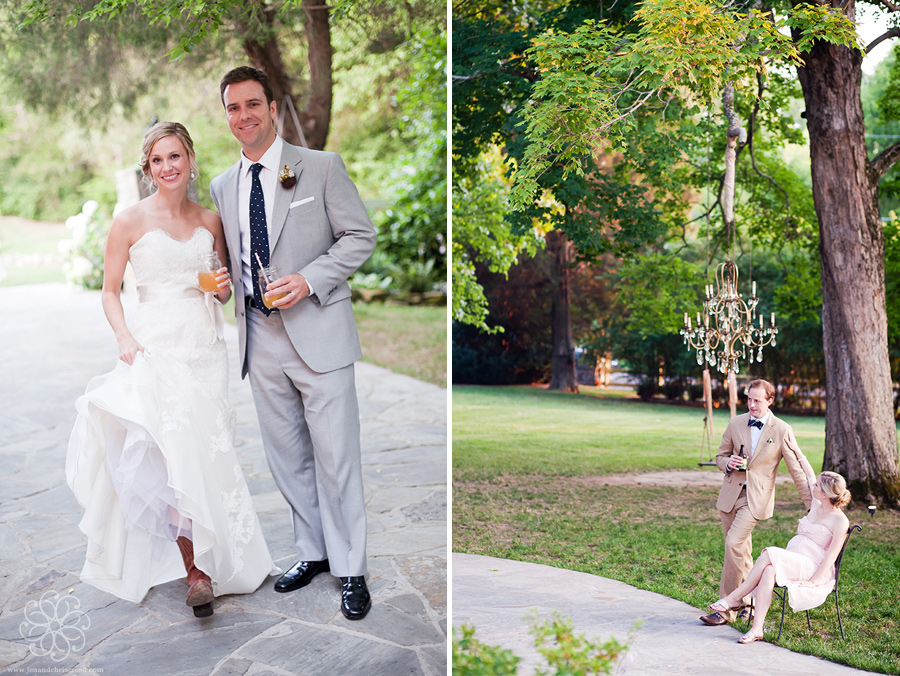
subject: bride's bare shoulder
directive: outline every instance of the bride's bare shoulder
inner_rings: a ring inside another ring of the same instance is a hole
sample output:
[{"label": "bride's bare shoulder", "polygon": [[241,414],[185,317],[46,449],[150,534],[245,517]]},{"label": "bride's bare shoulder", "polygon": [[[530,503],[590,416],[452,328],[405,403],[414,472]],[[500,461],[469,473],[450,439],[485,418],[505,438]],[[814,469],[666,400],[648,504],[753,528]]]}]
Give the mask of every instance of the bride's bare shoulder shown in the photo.
[{"label": "bride's bare shoulder", "polygon": [[141,237],[147,230],[150,222],[146,200],[142,201],[123,210],[115,216],[111,225],[109,237],[129,247]]}]

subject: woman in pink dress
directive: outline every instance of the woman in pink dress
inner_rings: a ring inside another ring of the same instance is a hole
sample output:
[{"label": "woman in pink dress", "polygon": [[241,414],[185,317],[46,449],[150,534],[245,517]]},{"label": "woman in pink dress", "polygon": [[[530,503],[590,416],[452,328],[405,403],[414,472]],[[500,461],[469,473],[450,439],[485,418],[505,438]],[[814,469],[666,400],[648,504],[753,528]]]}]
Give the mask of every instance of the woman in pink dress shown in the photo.
[{"label": "woman in pink dress", "polygon": [[732,592],[708,607],[714,612],[737,610],[741,605],[741,599],[752,593],[756,600],[756,610],[750,630],[737,641],[744,644],[763,639],[765,616],[771,604],[775,584],[787,587],[790,606],[795,613],[816,607],[824,602],[834,587],[835,579],[834,564],[843,544],[850,522],[842,510],[850,501],[851,497],[844,478],[837,473],[824,471],[817,478],[810,464],[800,450],[792,435],[788,440],[788,447],[795,452],[808,480],[813,500],[809,513],[799,520],[797,535],[791,539],[786,548],[770,547],[763,550],[744,582]]}]

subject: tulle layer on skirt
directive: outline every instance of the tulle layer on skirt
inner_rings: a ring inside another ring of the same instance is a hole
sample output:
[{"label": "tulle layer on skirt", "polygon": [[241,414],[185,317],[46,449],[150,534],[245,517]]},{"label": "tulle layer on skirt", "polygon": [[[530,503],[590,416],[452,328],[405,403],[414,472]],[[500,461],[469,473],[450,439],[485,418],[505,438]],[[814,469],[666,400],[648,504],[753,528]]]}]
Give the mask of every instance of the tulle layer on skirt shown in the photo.
[{"label": "tulle layer on skirt", "polygon": [[194,539],[195,565],[210,576],[216,595],[253,592],[268,575],[278,572],[271,559],[233,446],[234,414],[228,402],[177,358],[163,351],[144,350],[131,366],[120,361],[113,372],[94,378],[76,404],[78,416],[69,443],[66,466],[67,481],[85,512],[80,527],[89,539],[82,579],[123,599],[139,602],[152,586],[186,576],[175,538],[184,534]]}]

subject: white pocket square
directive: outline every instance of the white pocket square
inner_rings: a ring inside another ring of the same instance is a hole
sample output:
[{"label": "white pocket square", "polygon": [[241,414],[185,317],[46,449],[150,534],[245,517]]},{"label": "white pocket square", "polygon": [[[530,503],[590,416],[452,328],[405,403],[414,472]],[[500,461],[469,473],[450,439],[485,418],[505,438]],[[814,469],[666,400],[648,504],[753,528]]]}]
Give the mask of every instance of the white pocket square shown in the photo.
[{"label": "white pocket square", "polygon": [[301,205],[308,203],[315,199],[314,195],[301,200],[290,203],[290,208],[294,208]]}]

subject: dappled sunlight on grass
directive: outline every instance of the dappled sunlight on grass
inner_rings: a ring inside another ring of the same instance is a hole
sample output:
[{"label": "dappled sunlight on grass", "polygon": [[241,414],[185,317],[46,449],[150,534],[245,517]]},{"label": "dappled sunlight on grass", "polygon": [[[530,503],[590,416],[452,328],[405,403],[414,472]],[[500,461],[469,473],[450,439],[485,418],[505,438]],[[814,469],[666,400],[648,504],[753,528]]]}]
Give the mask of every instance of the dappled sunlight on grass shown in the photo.
[{"label": "dappled sunlight on grass", "polygon": [[[548,472],[567,474],[600,474],[674,468],[697,469],[699,461],[709,461],[709,454],[702,449],[704,417],[703,409],[554,392],[530,386],[510,387],[457,387],[453,387],[453,463],[466,479],[470,472],[486,469],[496,472],[508,471],[513,473]],[[824,449],[824,419],[785,417],[793,425],[799,442],[814,466],[820,466]],[[719,436],[728,422],[728,412],[721,411],[714,414],[714,429]],[[721,437],[716,436],[711,445],[714,456]],[[571,462],[559,462],[560,456],[570,458]],[[719,471],[713,467],[706,471]]]},{"label": "dappled sunlight on grass", "polygon": [[[453,550],[544,564],[612,578],[683,601],[696,607],[698,618],[717,596],[724,546],[716,502],[720,472],[714,467],[679,476],[678,470],[699,470],[703,410],[606,398],[548,392],[534,387],[453,387]],[[863,508],[848,510],[851,523],[859,523],[864,530],[852,537],[842,570],[841,611],[847,641],[840,640],[833,599],[811,612],[812,634],[807,633],[805,615],[787,612],[781,646],[859,668],[886,673],[900,673],[900,612],[895,591],[900,588],[900,513],[881,510],[872,519]],[[786,546],[806,511],[792,482],[777,485],[774,517],[759,523],[754,532],[754,558],[768,545]],[[821,467],[824,444],[824,418],[786,417],[815,468]],[[639,477],[621,477],[624,472],[672,474],[671,486],[637,485]],[[781,613],[773,609],[766,624],[774,641]],[[729,413],[720,410],[715,419],[717,436],[724,429]],[[713,440],[713,454],[720,440]]]}]

